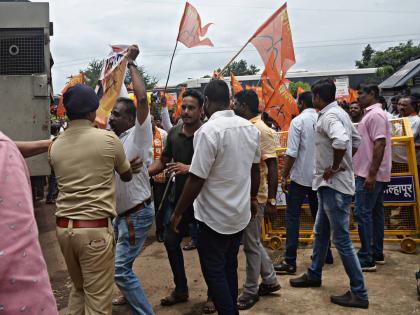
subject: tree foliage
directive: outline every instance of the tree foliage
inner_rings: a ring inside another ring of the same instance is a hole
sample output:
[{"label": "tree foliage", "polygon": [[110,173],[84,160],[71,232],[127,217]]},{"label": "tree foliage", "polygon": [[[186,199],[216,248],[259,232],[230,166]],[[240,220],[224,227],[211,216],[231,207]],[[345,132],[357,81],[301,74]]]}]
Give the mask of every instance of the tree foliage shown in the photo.
[{"label": "tree foliage", "polygon": [[414,45],[412,40],[410,40],[405,43],[401,43],[396,46],[390,47],[383,51],[376,51],[369,45],[366,46],[363,51],[361,60],[356,61],[356,68],[378,68],[376,76],[382,80],[388,77],[408,62],[420,58],[420,45]]},{"label": "tree foliage", "polygon": [[[253,75],[257,74],[260,70],[256,66],[252,64],[248,66],[248,62],[242,59],[241,60],[232,62],[230,66],[227,68],[223,74],[226,76],[230,75],[230,71],[231,72],[236,76],[249,75]],[[222,69],[218,68],[216,72],[220,73]]]},{"label": "tree foliage", "polygon": [[300,87],[304,89],[306,91],[310,91],[311,89],[311,85],[308,83],[300,81],[296,82],[291,81],[288,88],[290,92],[293,96],[295,99],[297,96],[297,91],[298,87]]},{"label": "tree foliage", "polygon": [[[84,70],[82,70],[85,74],[86,84],[94,88],[95,88],[98,82],[101,72],[104,61],[95,59],[89,63],[88,67]],[[138,66],[138,70],[143,77],[145,81],[146,87],[149,90],[153,89],[157,85],[158,81],[155,77],[150,75],[146,73],[144,66]],[[125,79],[125,83],[128,84],[131,80],[131,76],[129,71],[127,70],[126,78]]]}]

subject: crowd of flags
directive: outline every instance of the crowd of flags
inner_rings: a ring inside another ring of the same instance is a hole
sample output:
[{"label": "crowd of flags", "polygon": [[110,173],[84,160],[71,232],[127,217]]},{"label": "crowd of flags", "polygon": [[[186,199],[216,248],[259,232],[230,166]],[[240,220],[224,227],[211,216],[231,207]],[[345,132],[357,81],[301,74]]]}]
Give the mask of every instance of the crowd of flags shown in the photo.
[{"label": "crowd of flags", "polygon": [[[287,71],[296,63],[290,24],[287,9],[287,2],[268,18],[255,32],[248,40],[243,48],[250,43],[255,46],[264,64],[264,70],[260,77],[261,86],[245,86],[245,89],[252,89],[256,92],[260,100],[260,111],[268,113],[282,130],[287,130],[293,117],[298,116],[298,110],[295,98],[291,94],[288,88]],[[97,92],[101,100],[97,115],[97,122],[100,127],[104,127],[108,116],[117,97],[127,93],[124,83],[127,60],[126,56],[128,45],[111,46],[112,50],[108,57],[104,60],[104,64],[97,88]],[[200,15],[195,7],[186,2],[180,24],[173,56],[171,62],[171,66],[178,42],[189,48],[199,46],[214,46],[213,42],[205,36],[212,22],[202,26]],[[180,117],[181,112],[182,96],[186,89],[184,88],[178,93],[178,97],[166,92],[166,88],[162,93],[166,98],[172,110],[175,105],[175,118]],[[78,83],[85,83],[85,76],[81,73],[72,77],[63,90],[62,94],[69,88]],[[231,92],[236,93],[244,89],[240,82],[235,78],[234,74],[230,73]],[[357,100],[357,91],[350,89],[349,96],[345,99],[348,103]],[[61,97],[56,115],[60,117],[64,116],[64,108]],[[214,72],[213,77],[223,79],[223,73]],[[302,87],[298,87],[297,96],[304,91]],[[167,83],[170,75],[169,71]]]}]

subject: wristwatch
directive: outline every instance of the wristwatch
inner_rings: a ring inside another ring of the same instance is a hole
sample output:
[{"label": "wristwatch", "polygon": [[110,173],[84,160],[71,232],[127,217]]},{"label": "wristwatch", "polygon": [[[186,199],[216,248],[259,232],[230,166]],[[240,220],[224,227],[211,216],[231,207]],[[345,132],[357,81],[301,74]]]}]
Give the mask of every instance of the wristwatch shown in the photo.
[{"label": "wristwatch", "polygon": [[268,201],[267,201],[270,205],[275,206],[276,206],[276,199],[274,198],[270,198],[272,199],[268,199]]}]

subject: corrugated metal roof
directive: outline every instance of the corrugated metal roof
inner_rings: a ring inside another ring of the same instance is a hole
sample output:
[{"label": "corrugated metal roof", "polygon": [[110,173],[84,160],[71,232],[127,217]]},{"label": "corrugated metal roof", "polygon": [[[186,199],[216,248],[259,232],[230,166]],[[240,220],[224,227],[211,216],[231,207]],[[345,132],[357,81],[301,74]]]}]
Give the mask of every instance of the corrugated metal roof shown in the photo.
[{"label": "corrugated metal roof", "polygon": [[380,89],[390,89],[403,86],[406,82],[417,74],[420,70],[420,59],[418,59],[413,61],[409,62],[403,67],[379,85]]}]

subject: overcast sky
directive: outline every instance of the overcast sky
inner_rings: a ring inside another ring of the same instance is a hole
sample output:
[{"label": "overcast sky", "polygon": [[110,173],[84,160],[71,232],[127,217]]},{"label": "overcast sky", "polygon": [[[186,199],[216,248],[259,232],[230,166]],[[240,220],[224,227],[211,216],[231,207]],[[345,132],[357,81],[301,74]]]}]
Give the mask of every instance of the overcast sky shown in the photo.
[{"label": "overcast sky", "polygon": [[[92,59],[100,59],[107,55],[110,49],[108,44],[123,44],[138,43],[141,52],[137,62],[145,66],[147,72],[159,79],[159,84],[164,84],[169,64],[185,2],[180,0],[96,0],[50,0],[50,19],[54,24],[54,35],[51,40],[51,48],[55,63],[53,70],[53,78],[55,93],[59,93],[64,86],[67,77],[85,68]],[[294,0],[288,2],[288,10],[296,56],[296,63],[290,70],[316,70],[349,69],[354,68],[354,61],[360,58],[363,47],[369,42],[374,49],[380,50],[411,38],[418,43],[420,39],[420,9],[418,0],[397,1],[393,0]],[[214,22],[207,35],[213,42],[216,47],[197,47],[188,49],[182,44],[178,44],[178,52],[175,57],[170,84],[180,83],[189,78],[197,78],[211,73],[214,69],[224,66],[263,22],[286,1],[262,0],[190,0],[201,16],[203,24]],[[256,50],[250,45],[239,57],[262,68],[262,62]]]}]

